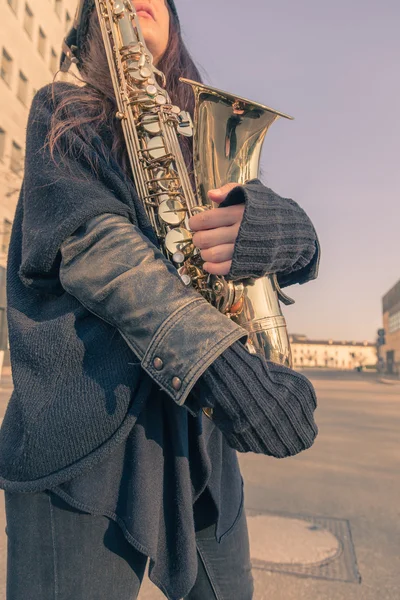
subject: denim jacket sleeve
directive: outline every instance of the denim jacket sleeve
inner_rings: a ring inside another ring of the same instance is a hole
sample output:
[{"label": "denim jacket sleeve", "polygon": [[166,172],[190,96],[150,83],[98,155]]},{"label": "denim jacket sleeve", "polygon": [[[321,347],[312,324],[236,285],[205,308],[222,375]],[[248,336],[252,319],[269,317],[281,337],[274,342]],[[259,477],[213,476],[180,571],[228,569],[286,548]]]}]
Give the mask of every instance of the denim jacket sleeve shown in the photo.
[{"label": "denim jacket sleeve", "polygon": [[224,207],[239,203],[245,204],[244,214],[235,245],[231,268],[227,278],[234,280],[244,279],[250,277],[258,278],[271,273],[276,273],[281,288],[298,283],[303,284],[317,277],[320,257],[320,246],[313,224],[303,209],[293,200],[281,197],[258,180],[254,179],[232,190],[220,207]]},{"label": "denim jacket sleeve", "polygon": [[182,405],[198,379],[211,363],[238,339],[246,340],[247,332],[213,307],[194,289],[185,287],[171,262],[125,217],[111,214],[104,214],[91,219],[65,240],[61,247],[60,281],[65,290],[76,298],[90,311],[119,330],[128,345],[141,361],[141,366],[151,377],[177,404]]}]

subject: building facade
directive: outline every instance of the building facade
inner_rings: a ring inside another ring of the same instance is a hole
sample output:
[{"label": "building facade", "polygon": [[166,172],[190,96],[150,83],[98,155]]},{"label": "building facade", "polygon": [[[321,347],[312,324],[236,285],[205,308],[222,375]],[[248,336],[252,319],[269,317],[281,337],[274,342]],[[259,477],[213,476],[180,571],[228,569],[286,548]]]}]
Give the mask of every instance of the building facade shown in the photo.
[{"label": "building facade", "polygon": [[316,367],[351,370],[358,368],[375,368],[377,364],[377,358],[376,345],[367,341],[359,342],[351,341],[317,340],[311,340],[302,335],[290,335],[290,341],[292,350],[293,364],[294,368],[309,367]]},{"label": "building facade", "polygon": [[383,366],[387,373],[400,375],[400,279],[384,296],[382,300],[383,314],[383,327],[385,331],[385,344],[380,347],[379,351]]},{"label": "building facade", "polygon": [[10,234],[17,201],[22,180],[26,124],[32,99],[37,90],[51,81],[58,68],[62,40],[72,23],[78,0],[0,0],[0,329],[0,350],[4,350],[7,338],[5,327],[5,271]]}]

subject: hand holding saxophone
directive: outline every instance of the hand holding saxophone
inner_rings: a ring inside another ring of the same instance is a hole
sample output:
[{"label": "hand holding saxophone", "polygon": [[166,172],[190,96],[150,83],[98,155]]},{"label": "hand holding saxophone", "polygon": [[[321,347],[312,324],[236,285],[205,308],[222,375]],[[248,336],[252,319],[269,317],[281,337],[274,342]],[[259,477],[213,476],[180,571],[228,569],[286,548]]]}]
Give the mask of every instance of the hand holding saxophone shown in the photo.
[{"label": "hand holding saxophone", "polygon": [[[230,271],[235,244],[243,217],[245,204],[237,204],[232,206],[208,210],[197,214],[191,217],[189,221],[189,226],[194,233],[193,238],[193,242],[196,247],[200,249],[202,258],[205,262],[203,268],[206,272],[216,275],[227,275]],[[229,183],[215,190],[210,190],[208,195],[211,201],[218,204],[224,201],[231,190],[237,187],[238,183]]]}]

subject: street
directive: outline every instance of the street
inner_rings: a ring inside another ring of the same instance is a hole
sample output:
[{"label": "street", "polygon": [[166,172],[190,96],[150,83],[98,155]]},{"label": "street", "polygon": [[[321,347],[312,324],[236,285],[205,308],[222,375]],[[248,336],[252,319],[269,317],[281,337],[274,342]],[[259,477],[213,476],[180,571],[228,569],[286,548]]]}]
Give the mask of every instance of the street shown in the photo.
[{"label": "street", "polygon": [[[319,404],[317,415],[319,435],[313,448],[296,457],[280,460],[249,454],[240,457],[245,484],[246,504],[249,522],[255,583],[255,600],[398,600],[400,596],[400,440],[400,383],[388,381],[380,382],[374,373],[363,373],[307,370],[306,374],[315,385]],[[5,534],[0,535],[0,600],[5,599]],[[140,600],[162,600],[163,596],[146,580],[139,596]],[[10,384],[6,378],[2,381],[0,389],[0,408],[2,417],[10,392]],[[4,532],[4,513],[2,505],[0,531]]]}]

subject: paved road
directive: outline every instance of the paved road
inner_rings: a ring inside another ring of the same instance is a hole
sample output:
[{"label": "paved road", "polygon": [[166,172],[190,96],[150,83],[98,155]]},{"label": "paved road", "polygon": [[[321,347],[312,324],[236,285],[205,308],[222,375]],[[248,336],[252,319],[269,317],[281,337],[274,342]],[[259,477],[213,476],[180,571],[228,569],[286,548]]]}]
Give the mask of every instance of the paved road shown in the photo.
[{"label": "paved road", "polygon": [[243,457],[241,463],[246,483],[248,507],[282,511],[293,514],[318,515],[350,520],[357,559],[363,581],[361,585],[300,578],[278,574],[267,575],[256,571],[257,592],[254,600],[400,600],[400,477],[400,386],[379,384],[370,376],[310,372],[309,375],[316,387],[319,400],[317,419],[320,431],[317,441],[312,449],[297,457],[281,461],[249,455]]},{"label": "paved road", "polygon": [[[255,569],[256,600],[400,600],[400,439],[400,386],[380,383],[370,374],[316,372],[307,371],[318,392],[319,406],[317,416],[320,432],[318,439],[313,448],[301,455],[290,459],[278,460],[252,455],[241,456],[241,463],[246,485],[246,505],[249,510],[283,513],[289,517],[301,515],[312,517],[316,516],[349,520],[359,569],[362,577],[362,584],[295,576]],[[0,537],[0,600],[4,600],[5,535]],[[162,600],[163,596],[146,581],[139,600]],[[272,534],[267,550],[270,557],[273,544],[282,551],[282,541]],[[10,390],[0,390],[0,407],[4,407]],[[0,532],[5,530],[0,523]]]}]

